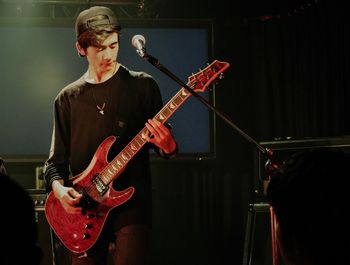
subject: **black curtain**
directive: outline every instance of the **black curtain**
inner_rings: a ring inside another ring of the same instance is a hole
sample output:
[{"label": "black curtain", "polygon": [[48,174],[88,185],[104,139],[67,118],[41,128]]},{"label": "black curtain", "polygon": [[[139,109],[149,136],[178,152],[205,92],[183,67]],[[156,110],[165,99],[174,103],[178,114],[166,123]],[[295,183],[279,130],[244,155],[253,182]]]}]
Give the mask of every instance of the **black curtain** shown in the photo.
[{"label": "black curtain", "polygon": [[[267,20],[260,18],[232,17],[229,10],[216,15],[214,30],[214,59],[230,62],[231,66],[224,73],[225,77],[215,89],[216,107],[227,115],[248,137],[243,136],[221,119],[216,116],[216,159],[205,161],[182,161],[160,164],[155,164],[155,204],[154,249],[157,256],[168,264],[220,264],[227,260],[231,264],[241,264],[244,250],[244,240],[249,203],[255,202],[254,181],[259,178],[254,160],[258,150],[254,143],[289,137],[293,139],[306,139],[322,137],[340,137],[350,134],[349,102],[349,27],[346,21],[345,8],[320,1],[305,9],[299,9],[296,13],[272,16]],[[266,248],[269,243],[260,241],[261,248]]]},{"label": "black curtain", "polygon": [[290,15],[279,17],[273,17],[269,20],[246,21],[251,47],[251,54],[254,93],[256,109],[255,111],[257,136],[262,140],[270,140],[274,138],[289,137],[300,139],[305,138],[340,136],[349,134],[350,129],[349,120],[349,108],[347,102],[350,96],[349,89],[349,67],[350,63],[349,44],[349,28],[345,8],[324,2]]}]

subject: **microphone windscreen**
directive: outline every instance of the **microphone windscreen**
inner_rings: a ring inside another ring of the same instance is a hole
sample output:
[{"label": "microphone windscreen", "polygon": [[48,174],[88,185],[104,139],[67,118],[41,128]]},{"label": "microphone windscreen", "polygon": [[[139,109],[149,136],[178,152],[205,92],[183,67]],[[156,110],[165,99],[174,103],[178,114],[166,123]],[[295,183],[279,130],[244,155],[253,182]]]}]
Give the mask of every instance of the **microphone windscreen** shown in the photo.
[{"label": "microphone windscreen", "polygon": [[139,34],[133,36],[131,42],[133,47],[135,47],[137,49],[143,48],[141,46],[140,48],[140,43],[142,46],[145,45],[146,41],[144,36]]}]

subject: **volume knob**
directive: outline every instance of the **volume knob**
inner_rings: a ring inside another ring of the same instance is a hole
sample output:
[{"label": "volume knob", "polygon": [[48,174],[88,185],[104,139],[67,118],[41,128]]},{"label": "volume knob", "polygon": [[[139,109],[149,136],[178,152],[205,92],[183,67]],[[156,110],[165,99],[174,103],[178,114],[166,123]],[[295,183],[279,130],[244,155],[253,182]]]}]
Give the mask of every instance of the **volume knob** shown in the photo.
[{"label": "volume knob", "polygon": [[90,234],[86,233],[83,234],[83,239],[89,239],[91,237]]}]

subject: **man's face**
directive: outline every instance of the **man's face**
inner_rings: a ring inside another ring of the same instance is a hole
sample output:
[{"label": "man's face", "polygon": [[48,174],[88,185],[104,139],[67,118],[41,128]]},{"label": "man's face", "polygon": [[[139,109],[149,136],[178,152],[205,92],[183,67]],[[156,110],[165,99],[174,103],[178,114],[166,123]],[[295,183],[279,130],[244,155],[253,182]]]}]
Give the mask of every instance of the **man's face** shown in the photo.
[{"label": "man's face", "polygon": [[89,46],[86,50],[86,57],[91,67],[92,67],[98,72],[107,72],[114,69],[119,49],[119,38],[118,33],[113,33],[107,37],[99,46]]}]

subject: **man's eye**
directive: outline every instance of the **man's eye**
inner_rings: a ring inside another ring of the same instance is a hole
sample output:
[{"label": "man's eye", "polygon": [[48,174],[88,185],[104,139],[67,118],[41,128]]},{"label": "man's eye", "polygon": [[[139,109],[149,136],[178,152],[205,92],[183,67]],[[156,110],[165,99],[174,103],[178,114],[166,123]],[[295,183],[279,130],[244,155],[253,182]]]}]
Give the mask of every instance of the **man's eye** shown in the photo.
[{"label": "man's eye", "polygon": [[96,47],[95,50],[99,52],[100,51],[102,51],[106,48],[104,47]]}]

